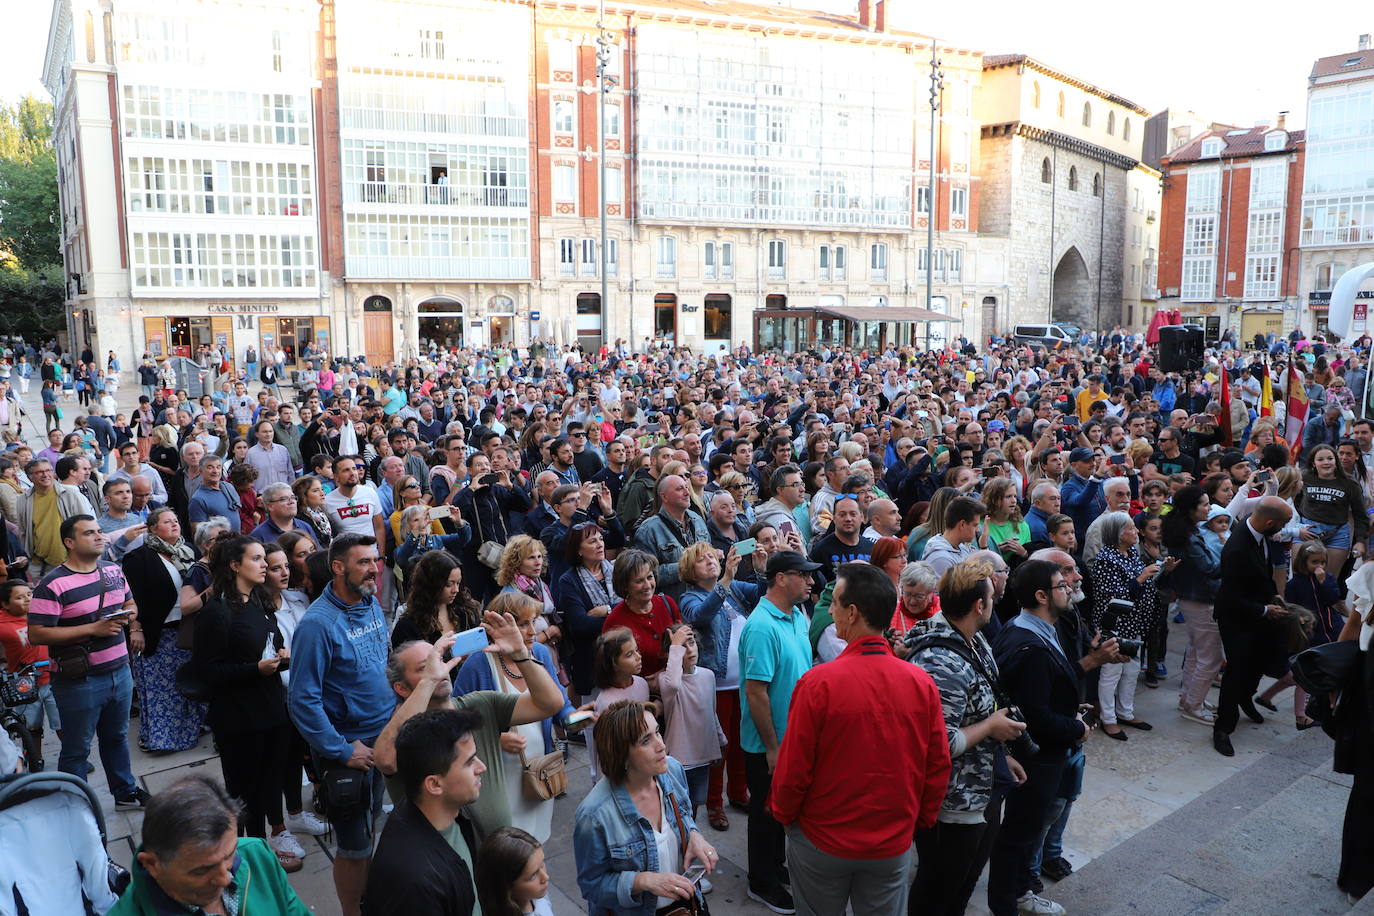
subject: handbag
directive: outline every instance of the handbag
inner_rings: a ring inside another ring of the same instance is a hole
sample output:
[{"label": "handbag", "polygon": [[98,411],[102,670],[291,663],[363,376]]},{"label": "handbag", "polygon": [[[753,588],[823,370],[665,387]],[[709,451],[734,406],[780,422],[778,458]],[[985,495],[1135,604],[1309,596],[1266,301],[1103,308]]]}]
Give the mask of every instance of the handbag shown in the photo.
[{"label": "handbag", "polygon": [[[677,903],[664,911],[661,916],[710,916],[710,909],[698,891],[691,898]],[[685,855],[688,844],[688,838],[677,801],[672,791],[665,792],[670,803],[677,828],[680,844],[680,854]]]},{"label": "handbag", "polygon": [[212,698],[210,685],[195,666],[193,661],[187,661],[178,668],[175,675],[175,685],[178,692],[185,698],[194,702],[209,702]]},{"label": "handbag", "polygon": [[477,557],[482,564],[494,570],[500,568],[501,558],[504,551],[504,545],[494,541],[486,540],[481,528],[480,508],[477,504],[474,494],[473,506],[479,542]]},{"label": "handbag", "polygon": [[1361,654],[1358,640],[1348,640],[1341,642],[1333,642],[1306,649],[1293,657],[1290,670],[1297,685],[1311,695],[1323,695],[1341,690],[1350,685],[1361,668]]},{"label": "handbag", "polygon": [[[86,640],[50,647],[50,658],[58,665],[53,675],[64,681],[75,681],[85,679],[90,672],[90,651]],[[104,598],[108,589],[105,576],[97,563],[97,577],[99,581],[99,589],[96,606],[97,614],[104,613]]]},{"label": "handbag", "polygon": [[[194,638],[196,622],[199,611],[183,616],[177,624],[175,644],[176,648],[188,651],[194,649]],[[197,560],[192,564],[192,568],[198,565],[205,569],[208,574],[209,569],[203,560]],[[202,603],[207,599],[209,589],[201,593]],[[189,567],[186,579],[189,578]]]},{"label": "handbag", "polygon": [[545,801],[558,797],[566,791],[568,783],[565,760],[562,752],[558,750],[541,756],[531,762],[521,750],[523,792],[527,800],[533,802]]}]

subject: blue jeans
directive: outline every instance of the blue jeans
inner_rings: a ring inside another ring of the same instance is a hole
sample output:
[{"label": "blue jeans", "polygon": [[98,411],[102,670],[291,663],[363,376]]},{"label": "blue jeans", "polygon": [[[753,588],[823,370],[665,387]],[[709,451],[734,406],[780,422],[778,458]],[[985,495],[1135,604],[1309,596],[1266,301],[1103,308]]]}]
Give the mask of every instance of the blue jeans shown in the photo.
[{"label": "blue jeans", "polygon": [[154,385],[141,385],[141,391],[142,395],[147,396],[150,401],[154,398],[156,389]]},{"label": "blue jeans", "polygon": [[1338,525],[1326,524],[1302,518],[1301,523],[1305,526],[1310,528],[1317,534],[1324,546],[1332,550],[1341,550],[1350,551],[1352,544],[1352,529],[1349,522]]},{"label": "blue jeans", "polygon": [[60,716],[52,690],[52,683],[38,686],[38,700],[24,707],[26,724],[30,731],[41,731],[45,720],[55,732],[62,729]]},{"label": "blue jeans", "polygon": [[1063,856],[1063,837],[1073,803],[1081,793],[1085,769],[1085,756],[1081,747],[1076,749],[1066,765],[1062,775],[1058,797],[1052,801],[1046,820],[1042,841],[1032,852],[1031,872],[1039,875],[1042,860],[1057,858]]},{"label": "blue jeans", "polygon": [[711,768],[710,764],[685,769],[690,797],[693,807],[693,812],[706,802],[708,786]]},{"label": "blue jeans", "polygon": [[127,736],[133,688],[132,676],[126,663],[115,670],[69,681],[54,677],[51,684],[63,725],[58,769],[84,780],[93,737],[98,740],[101,760],[112,793],[116,799],[131,796],[137,787],[132,771]]}]

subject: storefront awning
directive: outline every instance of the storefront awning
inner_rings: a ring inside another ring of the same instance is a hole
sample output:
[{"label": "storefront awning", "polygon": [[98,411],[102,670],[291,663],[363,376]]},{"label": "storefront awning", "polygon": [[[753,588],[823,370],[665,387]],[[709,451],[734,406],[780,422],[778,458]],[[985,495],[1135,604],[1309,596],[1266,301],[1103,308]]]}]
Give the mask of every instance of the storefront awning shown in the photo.
[{"label": "storefront awning", "polygon": [[955,320],[949,315],[917,307],[870,306],[833,306],[816,308],[817,312],[856,322],[946,322]]}]

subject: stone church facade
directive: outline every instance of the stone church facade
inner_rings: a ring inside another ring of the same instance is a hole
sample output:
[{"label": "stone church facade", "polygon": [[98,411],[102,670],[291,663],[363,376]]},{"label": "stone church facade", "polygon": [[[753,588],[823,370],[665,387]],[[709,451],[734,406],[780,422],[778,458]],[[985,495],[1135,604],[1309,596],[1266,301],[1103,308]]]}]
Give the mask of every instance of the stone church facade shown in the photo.
[{"label": "stone church facade", "polygon": [[1128,177],[1139,161],[1146,111],[1123,98],[1059,72],[1023,55],[988,56],[977,105],[982,123],[979,162],[982,196],[979,233],[1007,237],[1009,246],[1006,331],[1020,323],[1070,322],[1086,329],[1108,329],[1123,321],[1123,260],[1128,206]]}]

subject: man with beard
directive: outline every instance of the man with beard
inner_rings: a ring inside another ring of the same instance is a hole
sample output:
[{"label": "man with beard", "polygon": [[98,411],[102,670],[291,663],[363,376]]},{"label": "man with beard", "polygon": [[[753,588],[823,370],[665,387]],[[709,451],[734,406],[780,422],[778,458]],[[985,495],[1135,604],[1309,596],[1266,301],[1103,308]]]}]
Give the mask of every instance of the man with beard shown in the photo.
[{"label": "man with beard", "polygon": [[[992,853],[988,899],[993,916],[1013,916],[1018,913],[1063,914],[1063,908],[1038,896],[1032,889],[1032,864],[1071,757],[1087,737],[1090,728],[1080,717],[1081,682],[1085,672],[1079,661],[1069,659],[1056,628],[1061,616],[1070,611],[1073,588],[1056,562],[1034,558],[1019,566],[1012,587],[1022,611],[1001,631],[993,647],[1004,691],[1019,708],[1039,746],[1039,752],[1020,761],[1027,775],[1024,784],[1008,796],[1002,826]],[[1115,645],[1111,640],[1102,649],[1115,655]]]},{"label": "man with beard", "polygon": [[373,747],[396,707],[387,678],[388,627],[375,596],[378,584],[378,556],[375,537],[348,532],[335,537],[328,549],[332,580],[302,619],[293,636],[289,703],[290,717],[320,763],[329,768],[345,767],[363,772],[362,802],[345,816],[329,811],[339,846],[332,873],[344,916],[358,916],[367,879],[375,821],[382,811],[383,777],[373,760]]}]

